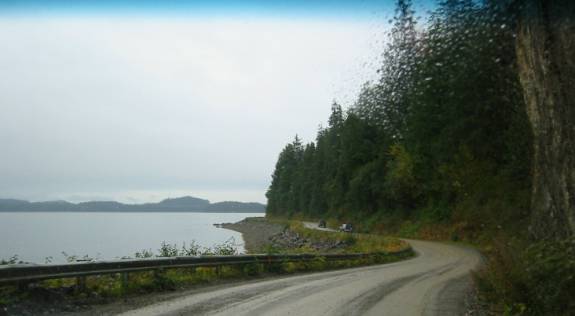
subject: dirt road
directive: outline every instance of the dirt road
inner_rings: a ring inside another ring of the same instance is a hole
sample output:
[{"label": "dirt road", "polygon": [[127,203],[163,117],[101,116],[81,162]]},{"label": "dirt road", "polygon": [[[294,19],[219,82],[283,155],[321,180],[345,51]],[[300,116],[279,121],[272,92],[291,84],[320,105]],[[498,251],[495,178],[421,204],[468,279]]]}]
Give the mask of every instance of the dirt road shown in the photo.
[{"label": "dirt road", "polygon": [[330,228],[323,228],[319,227],[318,223],[316,222],[303,222],[304,226],[307,228],[319,230],[326,231],[330,231],[335,232],[338,231]]},{"label": "dirt road", "polygon": [[462,247],[431,242],[408,240],[419,256],[409,260],[390,264],[277,278],[237,285],[162,302],[125,313],[122,315],[327,315],[464,315],[464,299],[470,284],[469,271],[477,267],[482,259],[476,251]]}]

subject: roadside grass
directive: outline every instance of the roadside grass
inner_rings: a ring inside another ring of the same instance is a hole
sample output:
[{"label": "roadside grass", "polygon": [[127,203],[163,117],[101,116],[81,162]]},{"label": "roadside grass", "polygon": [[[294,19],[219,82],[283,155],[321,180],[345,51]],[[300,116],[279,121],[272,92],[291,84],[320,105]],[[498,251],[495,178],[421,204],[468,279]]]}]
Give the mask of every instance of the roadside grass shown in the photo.
[{"label": "roadside grass", "polygon": [[[308,261],[299,262],[257,263],[234,266],[183,268],[138,272],[132,272],[125,275],[119,274],[88,276],[82,279],[70,278],[41,281],[25,287],[11,286],[0,286],[0,309],[15,305],[21,302],[30,302],[41,301],[44,305],[47,301],[54,306],[60,306],[61,311],[71,311],[78,306],[91,305],[109,302],[131,296],[154,292],[169,291],[188,288],[224,280],[238,280],[271,275],[278,275],[339,269],[393,262],[411,257],[414,254],[410,251],[394,252],[409,249],[409,245],[397,239],[373,235],[318,231],[305,228],[301,222],[292,221],[286,224],[291,229],[308,239],[337,240],[345,242],[347,246],[341,252],[346,253],[369,252],[374,254],[364,258],[352,260],[329,261],[320,256]],[[142,250],[124,259],[139,258],[210,255],[237,255],[237,248],[232,240],[209,248],[201,248],[194,242],[180,247],[174,244],[162,243],[156,254],[151,250]],[[304,248],[295,250],[277,249],[270,247],[266,252],[270,254],[289,253],[317,253],[314,249]],[[4,261],[4,265],[16,263],[15,257],[14,260]],[[73,261],[75,257],[67,257],[67,261]]]},{"label": "roadside grass", "polygon": [[[61,301],[72,301],[77,304],[96,303],[105,302],[130,295],[161,291],[172,290],[211,282],[218,279],[235,278],[241,278],[250,275],[250,271],[230,266],[210,268],[203,267],[193,268],[182,268],[137,272],[132,272],[125,275],[117,274],[86,276],[80,285],[80,278],[66,278],[46,280],[23,285],[12,285],[0,286],[0,310],[5,307],[25,301],[39,301],[44,302],[48,300]],[[156,254],[151,250],[143,250],[135,253],[133,257],[124,257],[124,259],[159,257],[227,255],[237,254],[237,247],[232,239],[211,248],[201,248],[195,242],[179,247],[175,244],[162,243]],[[1,265],[20,263],[15,256],[8,260],[0,261]],[[77,257],[65,255],[67,262],[74,262]]]},{"label": "roadside grass", "polygon": [[575,291],[575,238],[568,239],[561,241],[542,241],[534,243],[529,243],[519,239],[501,239],[494,240],[493,246],[487,254],[487,263],[482,269],[474,274],[474,278],[483,300],[496,303],[491,306],[495,313],[506,315],[572,315],[575,310],[575,302],[573,298]]},{"label": "roadside grass", "polygon": [[[181,268],[130,273],[126,275],[119,274],[88,276],[82,279],[72,278],[41,281],[24,288],[16,286],[0,286],[0,308],[26,301],[52,301],[57,305],[59,301],[72,302],[71,305],[87,305],[110,302],[120,298],[154,292],[178,290],[225,280],[239,280],[273,274],[277,275],[347,268],[398,261],[411,257],[413,253],[405,250],[399,254],[393,254],[410,248],[408,244],[398,239],[379,235],[321,231],[305,228],[300,221],[274,219],[273,222],[280,223],[303,238],[318,241],[332,241],[341,242],[345,247],[335,250],[339,253],[373,253],[369,257],[353,260],[329,261],[320,256],[305,262],[258,263],[233,266]],[[157,252],[147,249],[136,252],[133,256],[122,259],[161,257],[212,255],[236,255],[237,251],[234,241],[229,241],[210,248],[202,248],[194,242],[180,246],[163,242]],[[302,247],[295,249],[282,249],[269,245],[263,252],[270,254],[306,253],[319,253],[311,247]],[[14,256],[8,260],[3,260],[0,264],[14,264],[19,262],[18,257]],[[74,262],[80,257],[65,255],[68,262]],[[337,222],[330,220],[328,226],[337,226]]]},{"label": "roadside grass", "polygon": [[288,225],[289,229],[297,233],[304,238],[313,240],[328,241],[339,241],[347,245],[347,246],[341,250],[345,253],[366,253],[389,252],[397,252],[410,248],[409,244],[397,238],[373,234],[357,233],[333,232],[319,230],[306,228],[301,221],[288,221]]},{"label": "roadside grass", "polygon": [[111,302],[121,298],[154,292],[173,291],[225,280],[237,280],[274,275],[285,275],[303,272],[311,272],[356,267],[397,261],[409,257],[408,253],[400,256],[391,256],[375,255],[371,257],[354,260],[328,261],[323,257],[317,257],[312,260],[304,262],[257,263],[240,266],[222,266],[218,268],[207,267],[170,269],[162,271],[150,271],[129,273],[127,286],[123,287],[122,274],[90,276],[86,277],[84,287],[79,288],[77,278],[71,278],[42,281],[25,290],[20,289],[16,286],[6,286],[0,287],[0,307],[5,307],[25,301],[43,301],[56,299],[48,303],[58,306],[60,301],[71,302],[75,305],[90,305]]}]

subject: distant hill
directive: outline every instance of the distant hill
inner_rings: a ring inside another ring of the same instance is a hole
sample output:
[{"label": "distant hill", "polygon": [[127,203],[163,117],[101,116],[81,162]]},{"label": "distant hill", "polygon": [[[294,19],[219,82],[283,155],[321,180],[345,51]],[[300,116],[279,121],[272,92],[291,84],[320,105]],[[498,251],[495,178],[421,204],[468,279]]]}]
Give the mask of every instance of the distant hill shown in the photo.
[{"label": "distant hill", "polygon": [[228,211],[232,212],[252,212],[256,213],[261,212],[265,212],[265,205],[260,203],[247,203],[231,201],[226,201],[222,202],[214,203],[208,206],[208,210],[212,212],[224,212]]},{"label": "distant hill", "polygon": [[157,204],[157,206],[161,206],[162,208],[174,210],[194,209],[207,210],[210,204],[210,201],[189,196],[177,198],[169,198],[164,200]]},{"label": "distant hill", "polygon": [[22,200],[10,199],[0,199],[0,212],[15,212],[19,211],[24,212],[204,212],[235,213],[264,213],[266,205],[259,203],[248,203],[231,201],[221,202],[211,204],[209,200],[188,196],[176,198],[169,198],[156,203],[134,204],[125,204],[114,201],[93,201],[78,203],[77,204],[63,201],[30,202]]}]

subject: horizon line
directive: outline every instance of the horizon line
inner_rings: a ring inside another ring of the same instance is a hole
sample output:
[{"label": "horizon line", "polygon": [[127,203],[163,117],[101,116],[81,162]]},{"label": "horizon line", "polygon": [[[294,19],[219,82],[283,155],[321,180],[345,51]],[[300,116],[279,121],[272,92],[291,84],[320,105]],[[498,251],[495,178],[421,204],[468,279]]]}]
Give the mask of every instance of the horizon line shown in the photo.
[{"label": "horizon line", "polygon": [[35,203],[58,202],[64,202],[76,205],[84,203],[97,202],[113,202],[126,205],[138,205],[153,204],[160,203],[164,201],[169,200],[185,198],[193,198],[206,201],[210,204],[224,203],[227,202],[250,203],[255,203],[264,205],[268,204],[255,201],[246,202],[244,201],[230,200],[226,200],[215,202],[213,202],[208,199],[203,198],[190,195],[184,195],[182,196],[174,197],[170,197],[164,198],[156,202],[150,202],[130,203],[122,202],[115,200],[90,200],[79,202],[73,202],[62,199],[35,201],[25,199],[5,197],[0,197],[0,201],[4,201],[8,200],[25,202],[30,203]]}]

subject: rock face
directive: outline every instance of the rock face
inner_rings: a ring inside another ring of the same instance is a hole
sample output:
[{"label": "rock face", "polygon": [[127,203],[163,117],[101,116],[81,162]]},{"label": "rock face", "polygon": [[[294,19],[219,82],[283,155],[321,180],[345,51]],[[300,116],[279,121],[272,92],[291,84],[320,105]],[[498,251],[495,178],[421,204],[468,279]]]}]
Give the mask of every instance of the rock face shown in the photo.
[{"label": "rock face", "polygon": [[519,70],[528,112],[534,135],[533,184],[531,233],[537,238],[550,238],[559,239],[575,235],[575,0],[523,0],[522,4],[516,44]]}]

